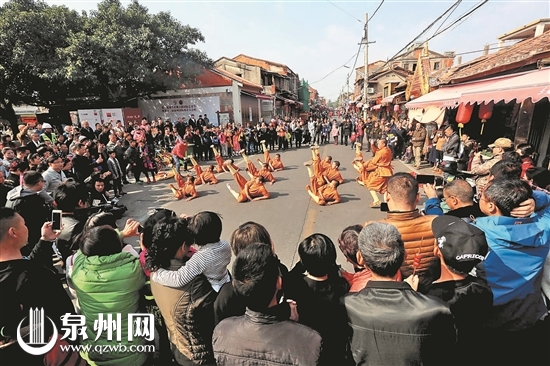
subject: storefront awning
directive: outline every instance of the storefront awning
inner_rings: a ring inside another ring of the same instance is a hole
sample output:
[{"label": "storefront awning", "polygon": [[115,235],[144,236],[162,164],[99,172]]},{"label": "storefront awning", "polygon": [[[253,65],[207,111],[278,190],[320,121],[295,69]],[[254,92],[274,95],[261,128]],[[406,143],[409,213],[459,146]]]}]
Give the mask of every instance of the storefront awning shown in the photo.
[{"label": "storefront awning", "polygon": [[395,98],[396,97],[401,95],[405,93],[405,91],[401,91],[403,92],[400,92],[390,95],[386,97],[382,100],[382,103],[393,103]]},{"label": "storefront awning", "polygon": [[492,102],[496,103],[503,101],[507,103],[515,99],[518,104],[531,97],[534,104],[544,98],[550,98],[550,68],[539,70],[526,73],[499,81],[471,91],[463,92],[460,98],[460,103],[470,104],[477,103],[479,104]]},{"label": "storefront awning", "polygon": [[428,123],[435,122],[439,127],[442,123],[445,115],[445,109],[441,109],[437,107],[431,106],[426,109],[422,116],[418,119],[417,120],[422,123]]},{"label": "storefront awning", "polygon": [[273,96],[262,94],[257,94],[254,96],[258,99],[269,100],[273,100]]},{"label": "storefront awning", "polygon": [[380,104],[376,105],[375,104],[372,108],[371,106],[371,110],[378,110],[382,107],[381,106]]},{"label": "storefront awning", "polygon": [[432,106],[439,108],[456,108],[460,103],[460,99],[463,93],[476,91],[480,88],[489,86],[497,82],[509,79],[515,77],[511,75],[483,80],[451,86],[443,86],[438,89],[411,101],[406,104],[406,108],[411,109],[426,108]]}]

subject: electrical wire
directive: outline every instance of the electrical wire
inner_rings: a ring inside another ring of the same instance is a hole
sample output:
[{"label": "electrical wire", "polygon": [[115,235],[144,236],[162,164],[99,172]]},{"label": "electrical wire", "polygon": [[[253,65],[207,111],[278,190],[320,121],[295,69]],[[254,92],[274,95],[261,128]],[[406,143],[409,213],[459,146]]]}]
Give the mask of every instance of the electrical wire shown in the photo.
[{"label": "electrical wire", "polygon": [[348,62],[352,60],[356,55],[357,54],[354,54],[342,65],[332,71],[326,75],[322,78],[316,81],[308,83],[309,85],[317,83],[325,79],[332,74],[342,68],[346,66]]},{"label": "electrical wire", "polygon": [[461,4],[462,0],[461,0],[454,4],[456,4],[456,6],[448,15],[442,22],[439,26],[434,33],[434,34],[438,32],[440,29],[454,12],[459,6]]},{"label": "electrical wire", "polygon": [[427,40],[430,40],[440,34],[444,32],[450,28],[454,25],[461,21],[465,21],[470,15],[482,6],[486,4],[489,0],[482,0],[481,2],[472,8],[466,13],[461,16],[452,23],[443,29],[435,33]]},{"label": "electrical wire", "polygon": [[368,21],[369,23],[376,14],[382,5],[385,1],[386,0],[382,0],[372,15],[368,18]]},{"label": "electrical wire", "polygon": [[356,20],[362,24],[363,24],[363,21],[357,18],[356,17],[345,10],[338,6],[334,3],[329,0],[327,0],[327,2],[334,6],[351,17]]}]

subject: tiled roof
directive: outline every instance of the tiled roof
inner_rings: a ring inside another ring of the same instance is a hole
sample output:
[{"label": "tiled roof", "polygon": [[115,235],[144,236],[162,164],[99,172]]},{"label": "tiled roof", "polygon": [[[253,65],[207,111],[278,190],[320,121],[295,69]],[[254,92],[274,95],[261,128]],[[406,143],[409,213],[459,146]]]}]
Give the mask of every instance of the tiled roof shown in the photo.
[{"label": "tiled roof", "polygon": [[502,49],[498,52],[481,57],[467,64],[459,65],[453,73],[439,78],[442,83],[455,83],[482,78],[535,63],[539,58],[550,56],[550,31],[546,31],[540,36],[521,41],[509,47]]},{"label": "tiled roof", "polygon": [[253,83],[252,82],[245,79],[229,72],[220,68],[216,68],[215,71],[224,75],[225,76],[242,83],[244,85],[255,88],[262,89],[263,89],[263,86]]}]

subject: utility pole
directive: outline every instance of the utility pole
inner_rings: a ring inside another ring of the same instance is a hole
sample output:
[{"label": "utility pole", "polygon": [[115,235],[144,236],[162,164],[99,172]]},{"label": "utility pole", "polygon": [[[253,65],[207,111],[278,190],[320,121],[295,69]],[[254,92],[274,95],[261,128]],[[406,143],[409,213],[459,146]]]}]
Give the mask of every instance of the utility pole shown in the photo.
[{"label": "utility pole", "polygon": [[367,94],[368,84],[368,18],[368,12],[365,15],[365,21],[364,32],[363,43],[365,44],[364,53],[364,89],[363,87],[364,92],[363,115],[363,121],[366,122],[367,118],[368,92]]},{"label": "utility pole", "polygon": [[368,94],[367,89],[368,91],[368,47],[369,43],[376,43],[376,41],[368,42],[368,24],[369,18],[367,12],[365,15],[365,20],[364,33],[363,37],[362,44],[365,44],[364,55],[364,86],[363,90],[364,94],[363,115],[363,120],[366,121],[367,117]]}]

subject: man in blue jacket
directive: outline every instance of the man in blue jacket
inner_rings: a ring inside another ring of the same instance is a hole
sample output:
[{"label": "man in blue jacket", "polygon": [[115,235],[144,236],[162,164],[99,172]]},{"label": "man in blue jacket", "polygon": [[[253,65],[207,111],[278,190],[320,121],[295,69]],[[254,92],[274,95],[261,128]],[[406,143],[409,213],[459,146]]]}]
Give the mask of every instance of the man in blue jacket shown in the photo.
[{"label": "man in blue jacket", "polygon": [[488,362],[498,364],[548,364],[549,321],[542,321],[548,312],[542,296],[541,285],[543,274],[543,267],[550,248],[550,199],[548,195],[538,193],[534,195],[539,211],[526,218],[515,218],[510,216],[510,212],[524,201],[534,196],[529,184],[519,179],[502,178],[492,181],[480,197],[480,209],[488,216],[477,218],[475,225],[485,232],[489,248],[489,252],[485,260],[478,268],[480,276],[485,277],[493,293],[493,311],[485,323],[488,330]]}]

